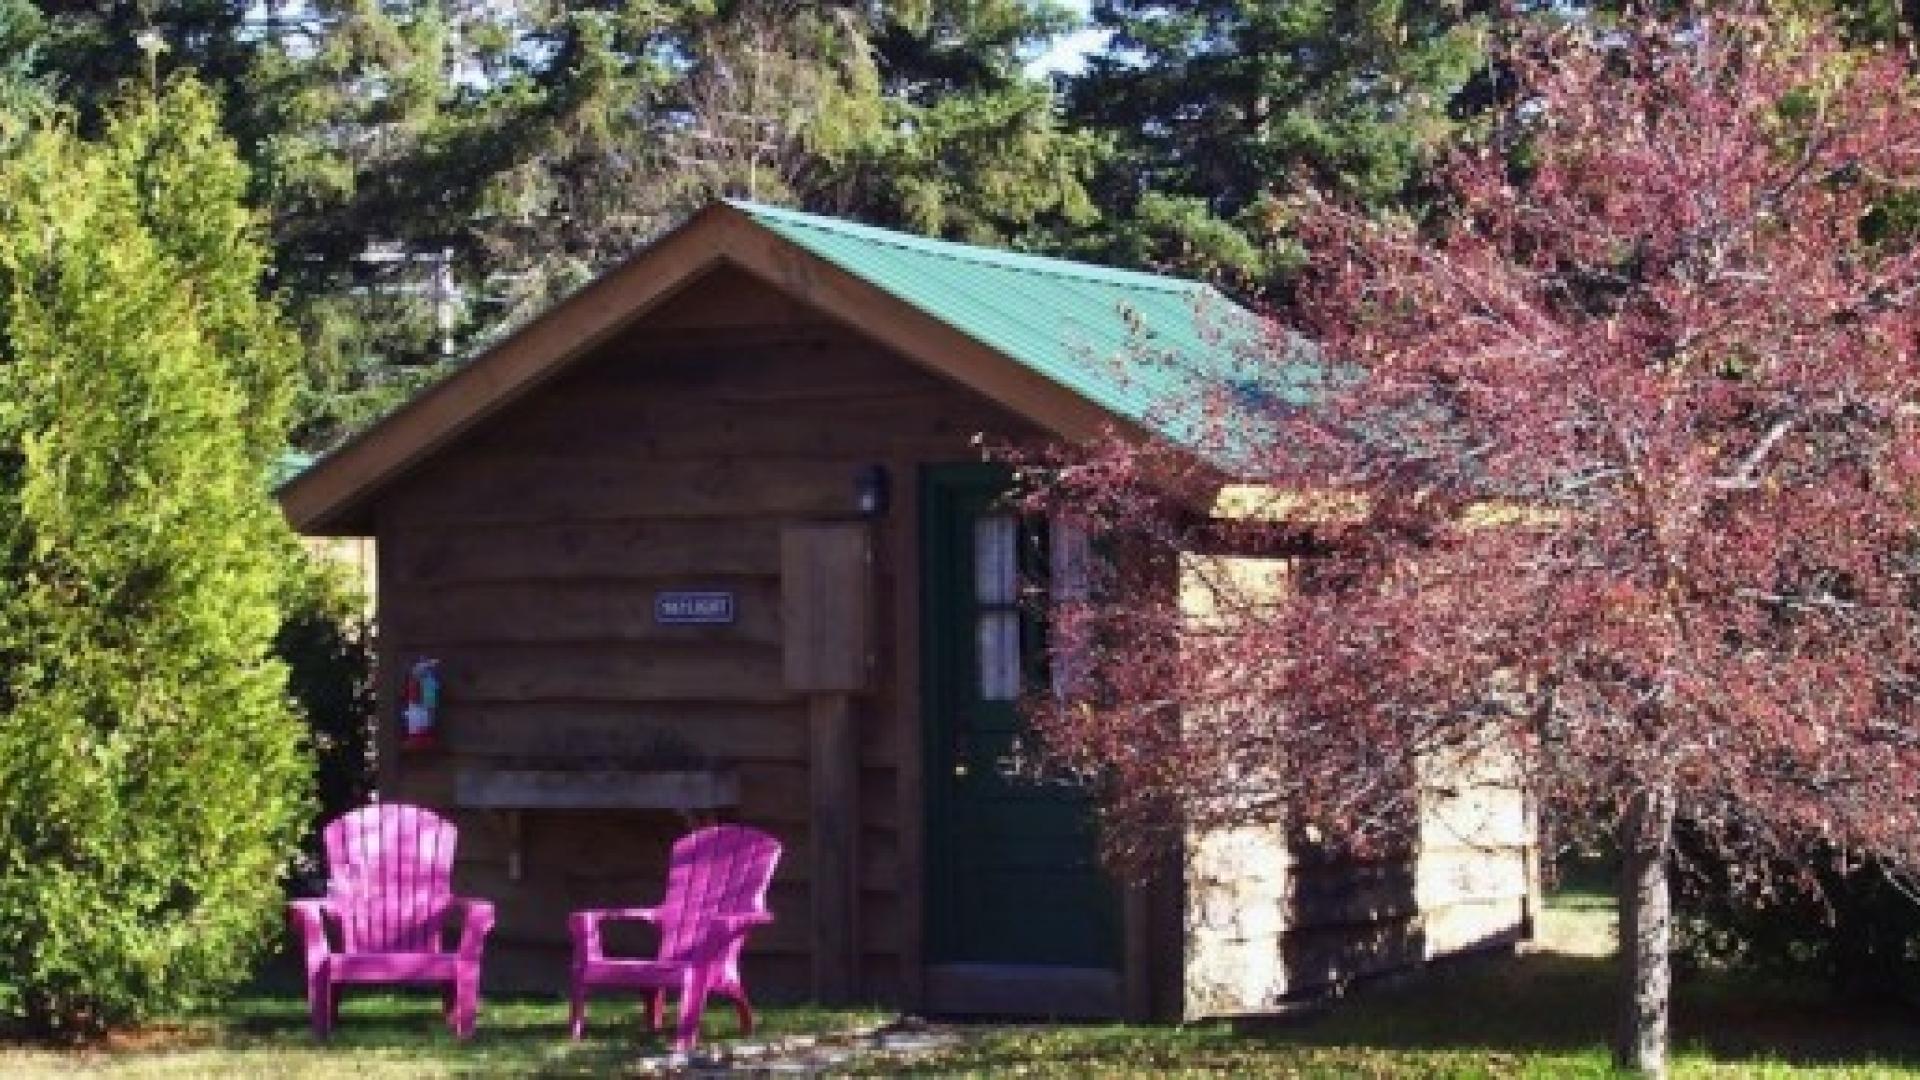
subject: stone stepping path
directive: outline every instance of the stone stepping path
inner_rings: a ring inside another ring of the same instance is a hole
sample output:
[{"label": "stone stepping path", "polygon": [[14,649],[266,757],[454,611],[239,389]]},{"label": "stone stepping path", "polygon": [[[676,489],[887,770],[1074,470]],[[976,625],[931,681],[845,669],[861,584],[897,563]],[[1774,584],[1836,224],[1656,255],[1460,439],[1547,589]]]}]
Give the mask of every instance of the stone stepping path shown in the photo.
[{"label": "stone stepping path", "polygon": [[969,1040],[970,1033],[959,1027],[935,1024],[913,1017],[904,1017],[884,1024],[825,1035],[801,1035],[762,1040],[750,1039],[697,1048],[691,1055],[665,1054],[644,1056],[635,1063],[638,1075],[666,1075],[696,1077],[761,1077],[834,1075],[852,1067],[902,1066],[958,1048]]}]

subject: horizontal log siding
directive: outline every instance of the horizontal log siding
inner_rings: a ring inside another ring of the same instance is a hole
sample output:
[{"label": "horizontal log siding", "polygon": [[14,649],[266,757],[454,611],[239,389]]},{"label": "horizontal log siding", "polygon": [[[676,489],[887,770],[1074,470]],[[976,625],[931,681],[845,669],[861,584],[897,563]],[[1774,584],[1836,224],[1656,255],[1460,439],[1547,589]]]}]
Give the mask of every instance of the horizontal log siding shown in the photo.
[{"label": "horizontal log siding", "polygon": [[[805,701],[782,685],[779,533],[784,522],[853,516],[854,475],[871,462],[895,463],[894,487],[917,483],[898,463],[978,460],[977,433],[998,441],[1031,436],[1024,422],[843,329],[801,321],[716,327],[714,319],[794,314],[737,279],[716,279],[426,463],[377,507],[382,575],[383,717],[394,717],[400,666],[421,655],[444,661],[443,754],[399,758],[385,739],[382,777],[392,796],[449,805],[456,771],[530,757],[590,760],[640,752],[664,738],[739,769],[743,821],[774,831],[787,845],[772,897],[780,921],[753,940],[748,976],[760,995],[800,995],[808,989],[808,750]],[[502,981],[551,987],[564,981],[565,913],[583,906],[653,902],[663,882],[667,847],[683,823],[667,812],[529,811],[522,815],[523,880],[508,879],[506,817],[463,810],[460,888],[498,902]],[[917,640],[892,620],[897,583],[882,558],[876,578],[877,686],[859,699],[859,975],[865,996],[897,999],[908,992],[909,888],[902,817],[901,756],[919,753],[917,732],[900,730],[897,643]],[[738,622],[724,627],[661,627],[652,622],[652,597],[662,589],[726,589],[738,597]],[[884,553],[916,524],[897,512],[882,523],[874,543]],[[646,946],[645,931],[628,930],[629,946]]]}]

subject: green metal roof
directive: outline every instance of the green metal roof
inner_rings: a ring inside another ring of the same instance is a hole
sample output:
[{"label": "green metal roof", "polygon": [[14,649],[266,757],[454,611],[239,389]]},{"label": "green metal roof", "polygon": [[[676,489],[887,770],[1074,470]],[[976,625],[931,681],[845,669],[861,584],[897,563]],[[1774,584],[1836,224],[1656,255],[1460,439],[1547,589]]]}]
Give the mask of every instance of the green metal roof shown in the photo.
[{"label": "green metal roof", "polygon": [[313,464],[316,455],[293,449],[287,449],[280,453],[272,464],[270,472],[271,482],[276,488],[303,472]]},{"label": "green metal roof", "polygon": [[[1318,351],[1298,336],[1274,337],[1265,322],[1209,285],[1174,278],[938,240],[750,202],[727,200],[758,225],[959,331],[1105,410],[1185,447],[1230,470],[1243,461],[1243,449],[1259,444],[1263,420],[1312,401],[1314,384],[1323,377]],[[285,486],[312,469],[309,457],[291,451],[276,463],[276,479]],[[1290,363],[1276,365],[1269,358],[1276,347],[1289,351]]]},{"label": "green metal roof", "polygon": [[1217,454],[1225,450],[1201,414],[1208,401],[1228,401],[1250,417],[1306,402],[1311,358],[1303,341],[1289,341],[1300,362],[1299,378],[1276,383],[1273,365],[1254,360],[1275,343],[1264,322],[1211,286],[1174,278],[931,239],[780,208],[730,200],[730,204],[766,228],[1109,411],[1181,443]]}]

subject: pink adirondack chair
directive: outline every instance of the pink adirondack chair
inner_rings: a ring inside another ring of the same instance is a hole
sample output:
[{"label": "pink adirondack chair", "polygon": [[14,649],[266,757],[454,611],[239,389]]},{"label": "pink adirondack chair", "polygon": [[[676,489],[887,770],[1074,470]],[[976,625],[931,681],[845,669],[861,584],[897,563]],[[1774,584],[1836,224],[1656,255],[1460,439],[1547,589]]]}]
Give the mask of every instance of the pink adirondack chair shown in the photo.
[{"label": "pink adirondack chair", "polygon": [[[578,1040],[585,1030],[587,995],[592,988],[634,989],[645,993],[650,1030],[660,1028],[665,992],[678,991],[679,1011],[674,1047],[682,1052],[693,1047],[707,996],[716,994],[733,999],[743,1034],[751,1034],[755,1017],[737,963],[749,930],[774,920],[766,908],[766,893],[781,851],[781,843],[763,832],[742,826],[716,826],[685,835],[673,845],[665,897],[658,907],[575,911],[568,922],[573,942],[571,1034]],[[601,924],[615,919],[651,922],[660,929],[660,945],[655,959],[608,957],[601,944]]]},{"label": "pink adirondack chair", "polygon": [[[304,936],[308,997],[315,1036],[328,1037],[337,1019],[341,987],[347,984],[442,984],[447,1018],[459,1038],[470,1037],[475,1023],[483,943],[495,920],[490,902],[452,896],[450,879],[457,838],[456,826],[427,809],[404,804],[384,803],[349,812],[329,824],[323,834],[330,874],[327,897],[292,901],[289,914]],[[450,915],[460,913],[460,934],[456,951],[445,947]],[[329,937],[329,925],[338,935],[337,946]]]}]

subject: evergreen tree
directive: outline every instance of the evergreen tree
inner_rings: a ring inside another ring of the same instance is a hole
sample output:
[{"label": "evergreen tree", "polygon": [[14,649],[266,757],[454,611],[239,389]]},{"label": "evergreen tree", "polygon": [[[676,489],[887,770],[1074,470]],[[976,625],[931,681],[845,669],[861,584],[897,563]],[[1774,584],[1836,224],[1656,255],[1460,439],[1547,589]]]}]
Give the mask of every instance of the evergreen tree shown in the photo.
[{"label": "evergreen tree", "polygon": [[1089,252],[1108,260],[1209,276],[1247,292],[1258,292],[1298,261],[1286,198],[1310,184],[1377,207],[1405,200],[1432,156],[1453,135],[1460,96],[1485,63],[1483,5],[1451,0],[1099,0],[1092,8],[1094,24],[1111,32],[1108,44],[1070,84],[1071,116],[1076,123],[1115,134],[1121,149],[1099,181],[1097,197],[1115,212]]},{"label": "evergreen tree", "polygon": [[291,538],[265,487],[284,436],[296,371],[291,339],[260,290],[268,255],[243,200],[247,174],[220,128],[214,95],[184,80],[111,111],[99,139],[85,139],[64,115],[40,119],[0,160],[0,564],[0,912],[0,1021],[68,1034],[186,1003],[237,978],[276,922],[281,878],[307,812],[311,769],[280,664],[270,658]]},{"label": "evergreen tree", "polygon": [[37,11],[24,0],[0,0],[0,144],[21,134],[27,119],[46,103],[47,89],[37,70],[37,47],[42,24]]},{"label": "evergreen tree", "polygon": [[1038,225],[1092,216],[1084,185],[1100,144],[1062,129],[1051,90],[1023,74],[1022,57],[1071,19],[1051,0],[930,0],[886,5],[865,0],[682,0],[666,3],[374,5],[322,0],[262,27],[270,42],[249,75],[249,129],[270,133],[252,142],[264,205],[273,208],[278,274],[297,304],[310,370],[298,440],[315,448],[362,424],[488,336],[535,313],[717,195],[741,196],[835,212],[921,231],[1003,244],[1029,237]]},{"label": "evergreen tree", "polygon": [[[336,0],[285,4],[195,0],[148,5],[36,5],[0,0],[35,13],[30,71],[51,77],[84,131],[93,130],[123,80],[188,71],[209,82],[254,177],[254,201],[269,210],[275,274],[305,347],[296,440],[317,449],[368,422],[485,338],[537,311],[716,195],[749,196],[984,242],[1022,242],[1042,225],[1092,216],[1083,185],[1099,143],[1063,130],[1050,88],[1025,76],[1021,59],[1072,19],[1054,0],[669,0],[665,2],[500,0],[381,4]],[[0,55],[19,54],[0,32]]]},{"label": "evergreen tree", "polygon": [[1042,246],[1051,242],[1042,234],[1048,226],[1085,227],[1098,215],[1085,186],[1108,149],[1105,138],[1067,126],[1052,88],[1026,74],[1025,59],[1045,43],[1074,27],[1074,15],[1051,0],[924,0],[919,4],[893,4],[891,17],[876,21],[873,37],[886,113],[869,146],[846,169],[852,192],[839,203],[816,206],[909,230],[990,245]]}]

